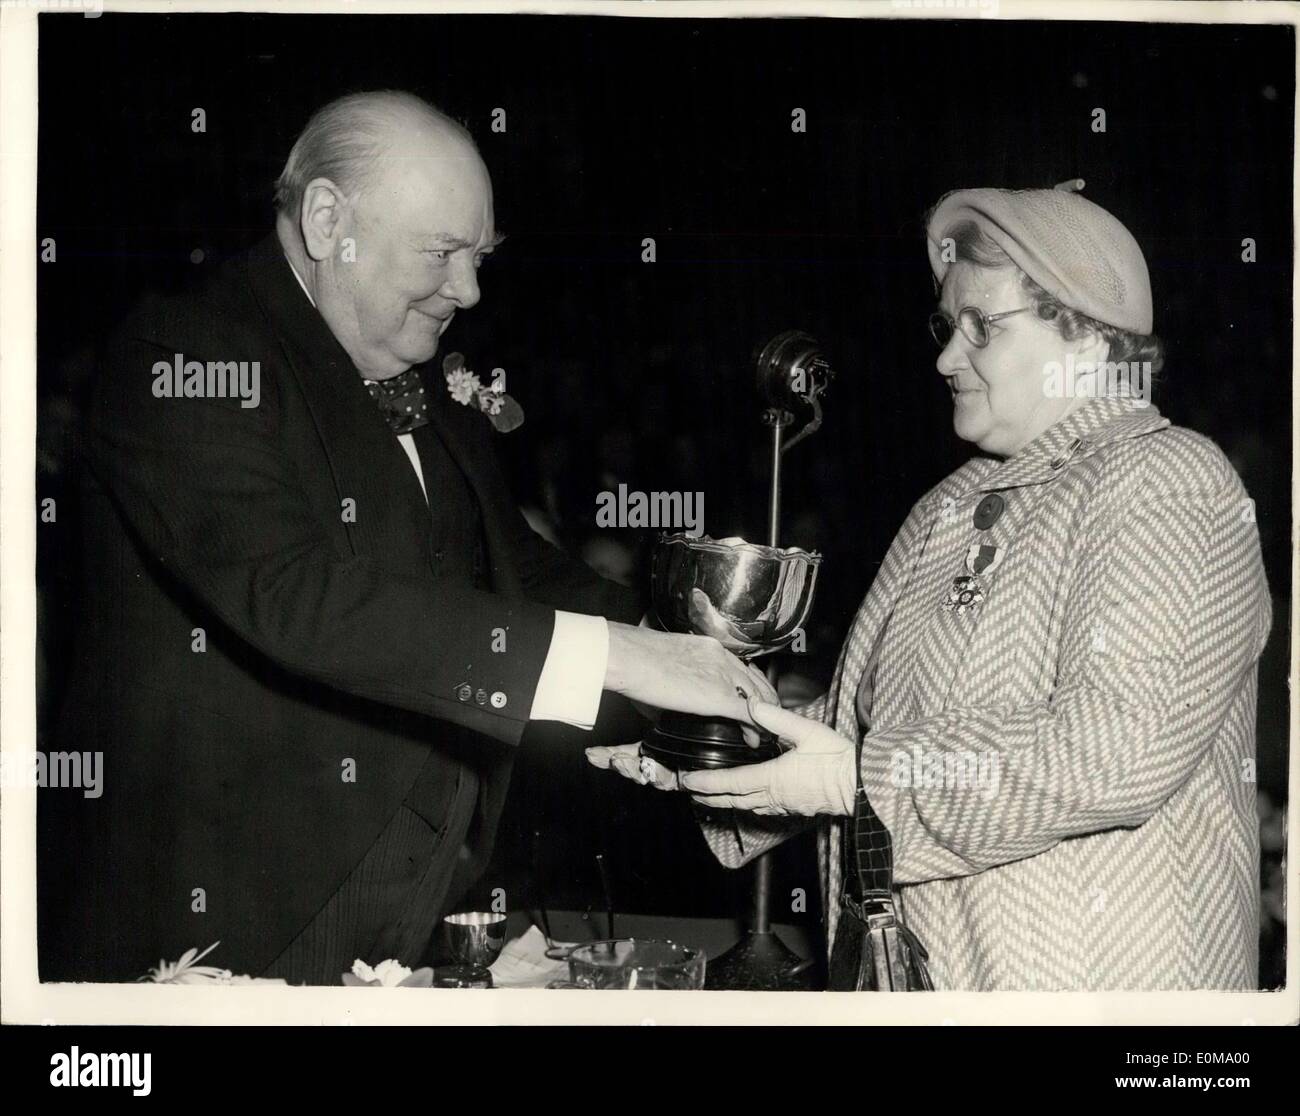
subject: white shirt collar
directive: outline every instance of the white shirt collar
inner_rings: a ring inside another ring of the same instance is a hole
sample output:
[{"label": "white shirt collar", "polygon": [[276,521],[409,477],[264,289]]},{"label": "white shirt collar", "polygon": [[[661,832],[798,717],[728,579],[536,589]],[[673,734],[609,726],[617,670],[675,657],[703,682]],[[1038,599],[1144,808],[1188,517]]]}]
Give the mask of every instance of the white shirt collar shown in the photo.
[{"label": "white shirt collar", "polygon": [[[292,262],[286,254],[285,258],[295,278],[314,308],[316,304],[304,281],[297,271]],[[365,383],[374,383],[377,381],[368,380],[364,380]],[[404,439],[408,435],[402,435]],[[417,463],[417,471],[420,469]]]},{"label": "white shirt collar", "polygon": [[317,306],[304,281],[297,271],[292,262],[286,254],[286,261],[289,265],[292,272],[299,285],[311,303],[313,307]]}]

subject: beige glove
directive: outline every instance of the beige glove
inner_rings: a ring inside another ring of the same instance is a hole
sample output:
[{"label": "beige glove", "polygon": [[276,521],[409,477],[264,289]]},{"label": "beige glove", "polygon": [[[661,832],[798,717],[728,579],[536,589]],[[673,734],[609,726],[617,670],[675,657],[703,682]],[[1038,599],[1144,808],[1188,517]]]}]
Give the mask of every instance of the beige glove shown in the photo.
[{"label": "beige glove", "polygon": [[681,788],[691,793],[694,801],[706,807],[748,810],[759,815],[850,816],[853,812],[858,776],[854,744],[827,726],[751,697],[748,703],[751,719],[793,746],[783,756],[768,762],[729,769],[683,773],[678,781]]}]

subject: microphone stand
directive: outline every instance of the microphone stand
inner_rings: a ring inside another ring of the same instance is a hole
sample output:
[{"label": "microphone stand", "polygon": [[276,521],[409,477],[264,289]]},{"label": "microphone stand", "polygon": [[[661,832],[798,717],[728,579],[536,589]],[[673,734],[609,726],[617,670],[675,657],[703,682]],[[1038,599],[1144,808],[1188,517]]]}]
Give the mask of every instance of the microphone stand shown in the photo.
[{"label": "microphone stand", "polygon": [[[820,427],[823,417],[820,399],[834,374],[816,339],[801,331],[787,331],[768,342],[756,359],[759,392],[770,405],[762,414],[762,423],[770,429],[771,463],[768,503],[767,545],[779,548],[782,455]],[[802,959],[782,942],[771,926],[772,870],[771,853],[764,853],[754,860],[751,921],[746,935],[706,968],[706,988],[724,990],[813,990],[814,961]],[[785,431],[796,419],[791,408],[801,403],[809,405],[814,413],[798,433],[786,440]],[[769,663],[767,676],[775,689],[778,672],[775,662]]]}]

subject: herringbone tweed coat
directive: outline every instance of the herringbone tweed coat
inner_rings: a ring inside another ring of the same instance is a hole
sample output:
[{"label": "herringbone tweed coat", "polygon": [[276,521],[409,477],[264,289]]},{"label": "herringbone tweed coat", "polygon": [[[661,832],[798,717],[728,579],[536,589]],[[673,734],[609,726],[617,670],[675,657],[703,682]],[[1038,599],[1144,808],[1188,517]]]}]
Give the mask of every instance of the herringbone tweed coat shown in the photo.
[{"label": "herringbone tweed coat", "polygon": [[[914,505],[856,616],[828,694],[803,711],[857,742],[856,699],[869,650],[885,630],[861,754],[862,787],[892,835],[897,899],[904,919],[929,950],[935,987],[966,990],[1254,988],[1257,980],[1258,837],[1254,777],[1257,664],[1272,619],[1252,505],[1231,464],[1212,442],[1136,402],[1100,398],[1083,406],[1007,461],[975,457]],[[723,863],[736,867],[792,834],[800,821],[750,817],[742,820],[743,854],[729,822],[704,821],[705,836]],[[961,613],[940,607],[974,543],[998,547],[997,565],[981,576],[987,596]],[[823,897],[838,895],[842,819],[821,818],[818,843]],[[972,513],[982,498],[996,491],[1006,508],[991,528],[978,530]],[[838,903],[828,901],[828,946],[836,930]]]}]

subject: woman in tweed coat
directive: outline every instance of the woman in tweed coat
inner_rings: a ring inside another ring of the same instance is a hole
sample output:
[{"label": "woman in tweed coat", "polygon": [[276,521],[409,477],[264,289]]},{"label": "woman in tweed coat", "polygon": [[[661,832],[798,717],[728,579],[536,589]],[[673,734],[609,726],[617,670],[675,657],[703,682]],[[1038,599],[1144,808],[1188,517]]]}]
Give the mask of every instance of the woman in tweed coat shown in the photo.
[{"label": "woman in tweed coat", "polygon": [[[1251,501],[1227,459],[1208,438],[1170,424],[1143,397],[1140,375],[1160,368],[1145,261],[1131,236],[1110,214],[1074,193],[969,189],[946,196],[930,215],[928,249],[943,294],[932,326],[942,347],[937,367],[953,388],[955,430],[982,451],[921,498],[902,525],[854,621],[828,694],[797,713],[752,703],[754,717],[795,746],[778,760],[745,768],[683,775],[680,784],[702,805],[728,812],[701,822],[721,862],[735,868],[817,819],[829,949],[839,930],[842,834],[864,797],[892,837],[894,895],[900,917],[927,949],[935,987],[966,990],[1255,988],[1257,979],[1258,837],[1253,769],[1257,663],[1271,619]],[[591,761],[668,789],[679,780],[623,750],[595,750]],[[1085,371],[1073,392],[1058,390],[1070,364]],[[1110,370],[1083,388],[1088,362]],[[1127,380],[1104,362],[1132,364]]]}]

